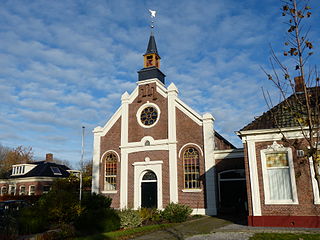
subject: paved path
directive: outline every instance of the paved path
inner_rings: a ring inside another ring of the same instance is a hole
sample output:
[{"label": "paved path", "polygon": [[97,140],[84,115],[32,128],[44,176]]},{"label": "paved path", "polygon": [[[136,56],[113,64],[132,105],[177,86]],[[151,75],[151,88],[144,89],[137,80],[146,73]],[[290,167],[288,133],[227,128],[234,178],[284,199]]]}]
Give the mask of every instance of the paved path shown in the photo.
[{"label": "paved path", "polygon": [[222,219],[214,217],[209,217],[207,216],[202,218],[175,225],[175,226],[162,230],[151,233],[139,237],[133,238],[136,240],[247,240],[256,233],[260,232],[295,233],[320,233],[320,229],[292,228],[277,228],[255,227],[251,227],[244,225],[238,224],[234,224],[229,221]]}]

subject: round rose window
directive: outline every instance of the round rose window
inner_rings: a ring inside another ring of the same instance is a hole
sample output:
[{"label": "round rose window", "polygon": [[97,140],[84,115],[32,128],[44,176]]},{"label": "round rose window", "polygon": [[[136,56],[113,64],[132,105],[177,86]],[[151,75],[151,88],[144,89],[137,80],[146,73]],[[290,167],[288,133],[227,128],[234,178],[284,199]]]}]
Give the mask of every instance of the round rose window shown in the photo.
[{"label": "round rose window", "polygon": [[147,107],[141,112],[140,119],[143,124],[147,126],[153,125],[156,121],[158,117],[158,113],[156,108],[151,106]]}]

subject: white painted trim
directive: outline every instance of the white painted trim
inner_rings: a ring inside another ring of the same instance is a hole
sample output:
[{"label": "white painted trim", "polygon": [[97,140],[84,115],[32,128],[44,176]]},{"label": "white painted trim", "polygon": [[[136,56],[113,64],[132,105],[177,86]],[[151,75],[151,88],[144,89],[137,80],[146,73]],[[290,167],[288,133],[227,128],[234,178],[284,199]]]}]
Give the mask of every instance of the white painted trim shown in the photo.
[{"label": "white painted trim", "polygon": [[[141,127],[146,128],[150,128],[155,126],[158,122],[161,116],[161,111],[159,107],[155,104],[151,102],[147,101],[148,102],[140,106],[136,114],[137,121]],[[154,107],[157,111],[158,116],[157,117],[156,121],[151,125],[144,125],[141,121],[140,117],[142,112],[145,108],[147,108],[148,107]]]},{"label": "white painted trim", "polygon": [[101,138],[100,134],[96,133],[94,133],[93,146],[93,155],[92,174],[92,190],[91,188],[92,193],[99,193],[99,188],[100,170],[100,144]]},{"label": "white painted trim", "polygon": [[193,193],[202,192],[202,189],[183,189],[180,191],[188,193]]},{"label": "white painted trim", "polygon": [[36,186],[34,185],[30,185],[29,188],[28,195],[31,195],[31,187],[34,187],[34,190],[33,195],[36,195]]},{"label": "white painted trim", "polygon": [[99,126],[95,127],[93,131],[94,134],[98,133],[102,136],[106,135],[106,134],[116,122],[121,116],[121,114],[122,106],[120,106],[115,113],[103,127]]},{"label": "white painted trim", "polygon": [[181,157],[181,153],[184,148],[189,145],[192,146],[196,146],[200,151],[202,157],[203,155],[203,150],[202,149],[198,144],[194,143],[188,143],[184,145],[180,148],[178,156],[179,156],[179,159]]},{"label": "white painted trim", "polygon": [[19,188],[19,195],[22,195],[21,192],[21,188],[24,187],[25,189],[25,191],[23,195],[28,195],[27,194],[28,192],[26,190],[26,186],[24,185],[20,185]]},{"label": "white painted trim", "polygon": [[128,152],[125,152],[127,151],[121,149],[121,154],[122,158],[120,163],[121,165],[121,167],[120,172],[121,170],[120,177],[120,209],[124,209],[127,208],[127,203],[128,195],[127,197],[128,189]]},{"label": "white painted trim", "polygon": [[148,146],[143,146],[130,148],[120,149],[126,151],[127,153],[131,153],[145,151],[149,151],[164,150],[168,151],[169,149],[169,148],[168,144],[164,144],[160,145]]},{"label": "white painted trim", "polygon": [[46,181],[52,181],[56,179],[60,179],[62,177],[57,178],[57,177],[25,177],[21,176],[23,177],[10,179],[0,181],[1,184],[8,184],[25,183],[29,182]]},{"label": "white painted trim", "polygon": [[147,171],[151,171],[155,173],[157,177],[157,201],[158,209],[162,209],[163,208],[163,204],[162,200],[163,196],[162,187],[162,167],[163,161],[159,160],[158,161],[138,162],[134,162],[136,163],[132,164],[134,167],[134,209],[138,210],[141,206],[141,184],[143,176]]},{"label": "white painted trim", "polygon": [[214,130],[213,123],[214,119],[212,115],[207,113],[202,116],[203,122],[203,132],[204,154],[205,171],[206,189],[206,201],[207,205],[206,214],[209,215],[217,215],[217,211],[216,186],[215,159],[214,150],[215,146],[214,137]]},{"label": "white painted trim", "polygon": [[193,208],[195,209],[191,209],[193,210],[191,214],[192,215],[207,215],[206,210],[207,209],[201,208]]},{"label": "white painted trim", "polygon": [[261,216],[261,204],[260,199],[259,184],[258,173],[256,156],[255,143],[256,142],[250,141],[247,142],[248,154],[249,167],[250,177],[250,182],[251,192],[252,204],[253,216]]},{"label": "white painted trim", "polygon": [[[118,146],[122,149],[138,148],[143,147],[148,147],[146,146],[145,145],[145,141],[148,140],[149,140],[150,144],[150,146],[167,145],[169,144],[169,143],[168,139],[165,139],[155,140],[150,136],[146,136],[142,138],[141,141],[137,142],[130,142],[128,143],[124,146]],[[176,143],[175,141],[174,143]]]},{"label": "white painted trim", "polygon": [[178,98],[176,98],[175,105],[175,106],[185,114],[196,123],[200,126],[202,126],[202,120],[201,116],[188,106]]},{"label": "white painted trim", "polygon": [[[297,194],[294,166],[293,162],[292,149],[289,147],[284,147],[275,142],[270,147],[269,145],[267,149],[260,150],[263,179],[264,193],[265,199],[265,204],[299,204]],[[293,199],[291,200],[271,200],[270,197],[270,190],[269,181],[266,164],[266,154],[271,153],[276,153],[278,152],[286,152],[288,155],[288,159],[291,184],[292,195]],[[276,146],[278,148],[274,149],[273,150],[272,146]]]},{"label": "white painted trim", "polygon": [[139,85],[138,86],[147,84],[154,83],[154,82],[158,84],[164,88],[165,88],[164,84],[157,78],[152,78],[150,79],[145,80],[141,81],[139,81],[135,82]]},{"label": "white painted trim", "polygon": [[14,188],[14,195],[13,193],[14,197],[17,193],[17,188],[16,184],[9,184],[9,186],[8,191],[9,189],[8,193],[9,195],[13,195],[11,193],[11,189]]},{"label": "white painted trim", "polygon": [[156,165],[163,164],[163,161],[147,161],[143,162],[135,162],[131,165],[136,166],[145,166]]},{"label": "white painted trim", "polygon": [[[121,159],[120,166],[121,164],[120,173],[120,209],[122,209],[127,208],[128,202],[128,153],[125,149],[121,149]],[[129,129],[128,125],[129,113],[129,106],[130,98],[134,98],[132,93],[130,97],[128,94],[122,96],[122,104],[121,125],[121,146],[126,146],[128,143],[128,133]],[[135,91],[138,95],[138,86]]]},{"label": "white painted trim", "polygon": [[147,84],[156,83],[156,91],[165,98],[167,98],[167,90],[162,82],[156,78],[152,78],[154,79],[143,80],[145,81],[139,81],[137,82],[138,86],[144,85]]},{"label": "white painted trim", "polygon": [[313,166],[313,161],[311,157],[309,157],[309,164],[311,176],[312,185],[314,200],[314,204],[320,204],[320,197],[318,185],[317,181],[315,177],[315,172]]},{"label": "white painted trim", "polygon": [[176,106],[175,102],[177,99],[178,94],[178,90],[174,83],[171,83],[168,88],[168,103],[167,101],[168,107],[168,136],[169,164],[169,190],[170,202],[178,203],[178,183],[177,152],[177,148],[176,125]]},{"label": "white painted trim", "polygon": [[129,95],[128,100],[130,105],[136,98],[137,98],[139,94],[138,87],[136,87],[133,92]]},{"label": "white painted trim", "polygon": [[214,152],[216,160],[217,159],[226,159],[243,158],[244,156],[244,152],[243,148],[239,148],[241,149],[236,149],[220,150],[215,150]]},{"label": "white painted trim", "polygon": [[101,164],[104,158],[107,153],[113,153],[117,156],[118,162],[120,162],[120,158],[119,154],[115,151],[111,149],[110,149],[106,151],[105,151],[102,156],[100,160],[100,162]]},{"label": "white painted trim", "polygon": [[115,194],[119,191],[115,190],[105,190],[100,192],[103,194]]},{"label": "white painted trim", "polygon": [[[238,131],[235,133],[238,135],[244,136],[247,135],[253,135],[264,134],[264,135],[269,133],[270,134],[276,133],[280,133],[279,129],[275,128],[271,129],[260,129],[256,130]],[[288,127],[286,128],[281,128],[281,131],[284,132],[299,132],[302,136],[301,129],[302,128],[296,127]],[[302,129],[305,130],[307,130],[307,128]]]}]

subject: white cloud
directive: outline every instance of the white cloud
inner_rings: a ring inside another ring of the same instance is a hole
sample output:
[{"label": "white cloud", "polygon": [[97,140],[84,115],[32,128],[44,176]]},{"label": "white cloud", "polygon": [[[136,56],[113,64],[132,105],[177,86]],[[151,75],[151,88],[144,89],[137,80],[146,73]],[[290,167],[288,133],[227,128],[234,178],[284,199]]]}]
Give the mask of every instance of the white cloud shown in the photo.
[{"label": "white cloud", "polygon": [[[92,137],[90,132],[94,126],[105,124],[120,105],[120,98],[124,91],[130,92],[136,87],[137,71],[142,68],[143,57],[150,32],[148,8],[158,9],[155,32],[159,52],[162,58],[161,69],[167,76],[167,82],[174,82],[180,90],[180,97],[199,113],[210,112],[217,118],[215,124],[220,134],[239,144],[239,139],[234,133],[258,115],[267,110],[261,92],[261,85],[270,90],[272,95],[276,95],[260,69],[260,65],[268,69],[268,45],[270,42],[281,55],[284,30],[279,12],[279,3],[269,0],[263,2],[226,0],[210,1],[156,1],[152,0],[147,2],[122,0],[114,1],[77,1],[73,0],[57,1],[32,1],[27,3],[19,0],[3,2],[0,11],[0,93],[1,99],[0,130],[0,142],[9,146],[24,145],[32,145],[37,156],[43,157],[46,152],[52,151],[58,158],[78,161],[80,154],[81,125],[86,125],[86,157],[91,158]],[[312,33],[317,42],[319,32],[313,29]],[[313,7],[317,12],[320,4],[316,2]],[[319,62],[319,56],[315,56],[313,62]],[[319,17],[315,16],[313,22],[317,24]]]}]

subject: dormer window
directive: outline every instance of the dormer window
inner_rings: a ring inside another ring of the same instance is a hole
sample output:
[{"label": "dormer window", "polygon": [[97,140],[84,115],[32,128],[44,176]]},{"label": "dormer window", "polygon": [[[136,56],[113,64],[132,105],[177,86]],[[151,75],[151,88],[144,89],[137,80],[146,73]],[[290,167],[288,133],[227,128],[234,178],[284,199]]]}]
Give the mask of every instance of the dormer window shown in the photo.
[{"label": "dormer window", "polygon": [[12,168],[12,175],[16,176],[17,175],[23,175],[25,174],[34,168],[37,165],[31,164],[20,164],[18,165],[13,165]]},{"label": "dormer window", "polygon": [[62,174],[59,168],[57,167],[50,167],[52,172],[53,172],[54,175],[62,175]]}]

